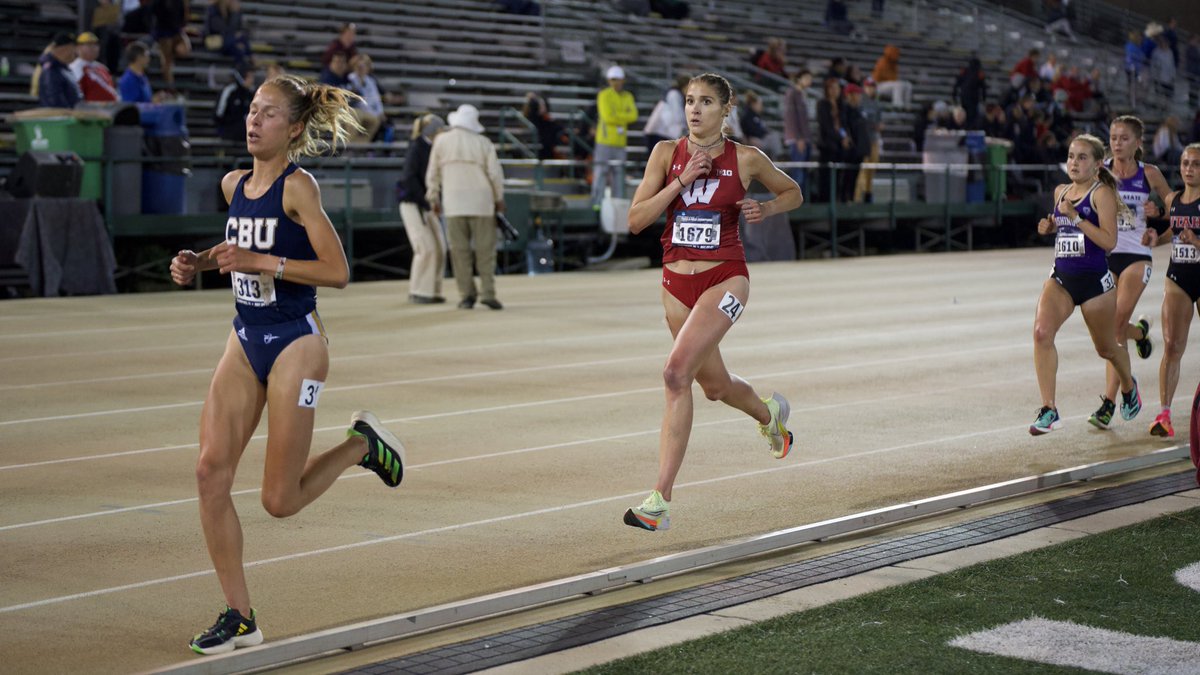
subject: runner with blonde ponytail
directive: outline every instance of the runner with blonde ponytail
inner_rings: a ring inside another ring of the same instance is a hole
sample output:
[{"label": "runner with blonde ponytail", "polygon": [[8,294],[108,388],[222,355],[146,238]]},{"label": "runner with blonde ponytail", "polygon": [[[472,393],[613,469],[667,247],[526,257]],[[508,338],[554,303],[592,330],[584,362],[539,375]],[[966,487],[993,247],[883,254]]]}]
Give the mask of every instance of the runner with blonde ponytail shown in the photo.
[{"label": "runner with blonde ponytail", "polygon": [[348,283],[348,266],[341,242],[323,208],[316,179],[294,163],[301,157],[321,154],[345,142],[349,130],[358,126],[351,108],[353,94],[286,75],[269,80],[256,92],[247,117],[247,148],[254,160],[252,170],[232,170],[221,182],[229,207],[223,242],[203,252],[180,251],[170,265],[174,282],[189,285],[200,271],[217,270],[230,276],[236,312],[223,354],[213,376],[201,415],[199,455],[196,470],[201,525],[226,603],[215,624],[192,639],[189,648],[200,654],[218,654],[261,643],[264,638],[251,604],[242,560],[243,535],[231,492],[237,467],[265,409],[269,409],[261,503],[267,512],[278,518],[294,515],[322,494],[349,467],[357,464],[375,472],[388,486],[397,487],[403,476],[404,448],[370,411],[353,413],[345,440],[318,455],[309,458],[316,409],[329,366],[327,339],[315,306],[317,286],[341,288]]}]

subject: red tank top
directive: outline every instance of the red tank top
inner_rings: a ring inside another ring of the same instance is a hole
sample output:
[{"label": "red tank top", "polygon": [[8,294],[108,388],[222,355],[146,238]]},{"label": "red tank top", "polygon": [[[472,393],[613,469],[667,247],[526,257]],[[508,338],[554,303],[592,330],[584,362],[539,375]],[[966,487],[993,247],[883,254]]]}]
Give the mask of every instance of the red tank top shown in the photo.
[{"label": "red tank top", "polygon": [[[664,263],[680,260],[745,260],[745,253],[739,231],[740,208],[736,203],[745,197],[746,192],[739,175],[736,146],[733,141],[726,141],[723,152],[713,160],[711,172],[686,186],[667,208],[667,224],[662,237]],[[692,155],[686,151],[688,144],[685,137],[677,143],[666,180],[674,180],[683,170]]]}]

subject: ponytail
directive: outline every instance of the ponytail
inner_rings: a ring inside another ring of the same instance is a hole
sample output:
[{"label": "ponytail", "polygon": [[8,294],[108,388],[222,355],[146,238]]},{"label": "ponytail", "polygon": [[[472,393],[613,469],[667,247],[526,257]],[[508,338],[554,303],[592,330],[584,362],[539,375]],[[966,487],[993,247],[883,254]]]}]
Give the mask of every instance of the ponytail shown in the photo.
[{"label": "ponytail", "polygon": [[1098,163],[1097,172],[1097,180],[1112,190],[1117,203],[1118,217],[1132,220],[1134,216],[1132,212],[1120,197],[1117,180],[1112,172],[1101,163],[1106,153],[1105,145],[1099,138],[1091,134],[1081,134],[1072,141],[1086,143],[1091,148],[1091,154]]},{"label": "ponytail", "polygon": [[344,147],[352,132],[362,133],[365,129],[359,122],[352,106],[357,101],[362,101],[361,97],[351,92],[332,86],[311,82],[292,75],[280,75],[266,82],[263,86],[272,86],[285,95],[289,103],[289,122],[302,124],[302,132],[289,142],[287,153],[289,161],[294,161],[304,156],[318,156],[330,151],[335,151],[340,143]]}]

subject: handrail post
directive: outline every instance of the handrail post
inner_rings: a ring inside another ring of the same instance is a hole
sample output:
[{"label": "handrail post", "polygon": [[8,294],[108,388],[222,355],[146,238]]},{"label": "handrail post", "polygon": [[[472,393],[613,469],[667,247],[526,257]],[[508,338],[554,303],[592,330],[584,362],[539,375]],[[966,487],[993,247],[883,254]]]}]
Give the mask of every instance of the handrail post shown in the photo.
[{"label": "handrail post", "polygon": [[952,229],[950,211],[950,188],[951,166],[948,162],[945,166],[944,199],[944,216],[945,238],[945,251],[952,251]]},{"label": "handrail post", "polygon": [[838,167],[836,162],[829,162],[830,171],[829,198],[830,242],[831,258],[838,258],[837,221],[837,175]]}]

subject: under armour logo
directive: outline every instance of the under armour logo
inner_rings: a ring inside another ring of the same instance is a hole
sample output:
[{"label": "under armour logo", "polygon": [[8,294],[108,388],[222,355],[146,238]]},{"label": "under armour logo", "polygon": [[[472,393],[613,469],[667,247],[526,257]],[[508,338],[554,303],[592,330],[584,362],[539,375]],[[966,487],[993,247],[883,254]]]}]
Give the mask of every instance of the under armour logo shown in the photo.
[{"label": "under armour logo", "polygon": [[275,340],[280,338],[279,337],[269,333],[263,335],[263,340],[264,344],[269,344]]}]

